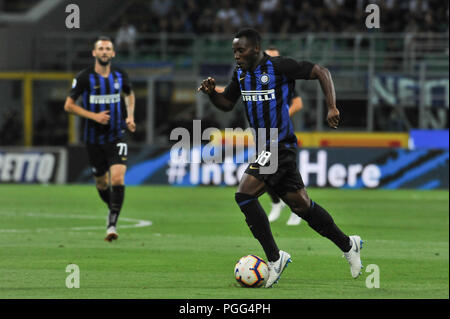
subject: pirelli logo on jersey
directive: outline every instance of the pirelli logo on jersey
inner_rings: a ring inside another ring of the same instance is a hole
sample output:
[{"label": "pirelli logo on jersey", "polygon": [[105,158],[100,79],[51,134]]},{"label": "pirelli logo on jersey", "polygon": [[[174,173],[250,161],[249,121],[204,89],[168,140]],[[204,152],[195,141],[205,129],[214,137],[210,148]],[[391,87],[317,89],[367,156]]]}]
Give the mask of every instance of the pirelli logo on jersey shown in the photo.
[{"label": "pirelli logo on jersey", "polygon": [[104,95],[90,95],[89,102],[92,104],[107,104],[116,103],[120,102],[120,94],[118,93],[114,94]]},{"label": "pirelli logo on jersey", "polygon": [[274,88],[269,90],[255,90],[241,91],[242,95],[243,102],[247,102],[251,101],[256,102],[269,101],[275,99],[275,92]]}]

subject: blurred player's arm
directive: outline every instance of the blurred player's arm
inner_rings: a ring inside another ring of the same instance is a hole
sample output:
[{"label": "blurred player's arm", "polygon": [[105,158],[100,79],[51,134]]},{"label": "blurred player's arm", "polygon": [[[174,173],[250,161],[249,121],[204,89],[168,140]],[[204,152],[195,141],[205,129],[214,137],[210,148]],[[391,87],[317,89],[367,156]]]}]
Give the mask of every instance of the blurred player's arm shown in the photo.
[{"label": "blurred player's arm", "polygon": [[289,110],[289,117],[290,117],[294,114],[302,109],[303,105],[302,100],[300,96],[295,96],[292,100]]},{"label": "blurred player's arm", "polygon": [[202,92],[208,95],[211,102],[219,109],[226,112],[230,111],[233,109],[237,99],[229,98],[231,92],[229,88],[231,84],[221,92],[217,92],[216,84],[214,79],[210,77],[206,78],[208,79],[203,80],[200,86],[197,90],[198,92]]},{"label": "blurred player's arm", "polygon": [[133,91],[131,91],[129,95],[125,95],[124,99],[127,110],[127,113],[126,124],[128,128],[131,132],[135,132],[136,128],[135,120],[134,120],[135,100],[135,95]]},{"label": "blurred player's arm", "polygon": [[127,111],[127,115],[126,122],[127,127],[131,132],[135,132],[136,128],[135,119],[134,121],[135,99],[135,95],[133,89],[132,91],[132,86],[127,74],[127,73],[122,71],[123,80],[123,84],[122,88],[124,95],[124,99]]},{"label": "blurred player's arm", "polygon": [[64,109],[67,112],[71,114],[77,115],[94,121],[104,125],[108,124],[110,118],[109,111],[109,110],[104,111],[97,113],[89,111],[80,106],[77,105],[72,97],[67,97],[65,102]]}]

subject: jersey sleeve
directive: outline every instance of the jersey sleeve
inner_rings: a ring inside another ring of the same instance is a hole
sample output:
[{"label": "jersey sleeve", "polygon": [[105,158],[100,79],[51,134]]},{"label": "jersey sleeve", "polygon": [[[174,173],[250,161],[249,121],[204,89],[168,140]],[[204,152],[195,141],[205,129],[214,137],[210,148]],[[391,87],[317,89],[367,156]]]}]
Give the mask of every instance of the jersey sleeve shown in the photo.
[{"label": "jersey sleeve", "polygon": [[294,80],[299,79],[310,79],[311,71],[315,64],[308,61],[297,61],[291,58],[280,58],[282,57],[273,60],[274,64],[280,73],[284,74],[289,78]]},{"label": "jersey sleeve", "polygon": [[88,79],[88,75],[86,71],[82,71],[76,75],[72,82],[72,86],[69,95],[69,97],[73,99],[73,100],[77,100],[78,98],[84,91],[89,89]]},{"label": "jersey sleeve", "polygon": [[127,95],[129,95],[131,93],[132,89],[131,80],[130,82],[129,77],[126,71],[120,70],[120,71],[122,74],[122,91]]},{"label": "jersey sleeve", "polygon": [[240,86],[237,77],[237,73],[238,72],[234,71],[232,78],[230,82],[225,88],[224,92],[223,93],[225,97],[225,98],[234,103],[236,103],[241,94]]}]

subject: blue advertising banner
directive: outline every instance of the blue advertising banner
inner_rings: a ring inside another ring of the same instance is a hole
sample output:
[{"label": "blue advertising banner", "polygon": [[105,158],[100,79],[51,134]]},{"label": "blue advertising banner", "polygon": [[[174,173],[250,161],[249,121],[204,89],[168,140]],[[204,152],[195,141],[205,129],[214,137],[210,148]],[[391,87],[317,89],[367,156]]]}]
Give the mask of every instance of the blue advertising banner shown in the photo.
[{"label": "blue advertising banner", "polygon": [[441,149],[449,149],[449,130],[411,130],[409,134],[410,143],[410,148],[415,149],[421,148],[434,149],[440,148]]},{"label": "blue advertising banner", "polygon": [[[309,148],[298,150],[298,158],[299,170],[306,185],[310,187],[327,187],[357,189],[372,189],[376,188],[385,189],[449,189],[449,154],[448,149],[429,149],[423,148],[414,150],[386,148]],[[224,161],[204,161],[205,146],[190,149],[188,155],[181,159],[170,152],[170,148],[129,148],[129,163],[125,179],[127,185],[160,184],[179,186],[195,186],[204,185],[233,186],[237,185],[247,166],[248,160],[255,157],[251,149],[237,154],[228,153],[222,148]],[[76,183],[92,182],[91,172],[83,153],[76,148],[71,148],[69,154],[69,182]]]}]

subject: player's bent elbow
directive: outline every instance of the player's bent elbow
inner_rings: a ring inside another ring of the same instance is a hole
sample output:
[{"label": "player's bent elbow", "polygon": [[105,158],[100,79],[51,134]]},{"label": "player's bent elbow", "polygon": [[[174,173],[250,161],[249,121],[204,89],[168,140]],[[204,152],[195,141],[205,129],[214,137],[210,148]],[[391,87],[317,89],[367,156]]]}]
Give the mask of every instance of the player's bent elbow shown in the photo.
[{"label": "player's bent elbow", "polygon": [[65,111],[70,113],[72,108],[73,102],[68,98],[65,103],[64,108]]},{"label": "player's bent elbow", "polygon": [[66,104],[65,102],[64,109],[66,112],[70,112],[70,106],[67,102]]}]

